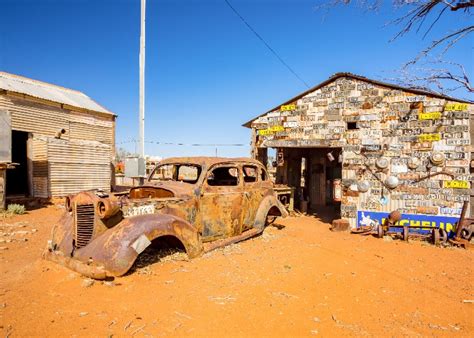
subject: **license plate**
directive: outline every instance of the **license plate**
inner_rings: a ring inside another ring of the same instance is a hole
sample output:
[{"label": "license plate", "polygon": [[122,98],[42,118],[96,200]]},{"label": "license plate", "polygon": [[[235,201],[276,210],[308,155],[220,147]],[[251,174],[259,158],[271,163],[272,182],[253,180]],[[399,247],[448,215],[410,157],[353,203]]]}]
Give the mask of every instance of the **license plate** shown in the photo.
[{"label": "license plate", "polygon": [[155,205],[153,204],[149,204],[151,205],[146,205],[131,207],[124,211],[124,217],[130,217],[148,214],[152,214],[155,213]]}]

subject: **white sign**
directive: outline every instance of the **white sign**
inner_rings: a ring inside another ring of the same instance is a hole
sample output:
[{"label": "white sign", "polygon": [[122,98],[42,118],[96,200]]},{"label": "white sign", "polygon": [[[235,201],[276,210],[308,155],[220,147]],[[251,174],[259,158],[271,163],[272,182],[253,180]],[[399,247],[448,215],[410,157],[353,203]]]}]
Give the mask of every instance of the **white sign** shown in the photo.
[{"label": "white sign", "polygon": [[392,174],[399,173],[406,173],[408,172],[408,168],[406,164],[392,164],[391,168],[391,172]]},{"label": "white sign", "polygon": [[155,213],[155,207],[154,203],[149,205],[145,205],[132,207],[127,209],[124,214],[124,217],[131,217],[148,214],[152,214]]}]

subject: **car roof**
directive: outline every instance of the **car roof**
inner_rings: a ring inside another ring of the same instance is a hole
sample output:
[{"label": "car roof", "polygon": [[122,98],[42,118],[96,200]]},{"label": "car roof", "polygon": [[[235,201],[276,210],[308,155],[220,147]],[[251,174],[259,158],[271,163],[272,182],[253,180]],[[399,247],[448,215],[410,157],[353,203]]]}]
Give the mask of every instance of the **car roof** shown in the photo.
[{"label": "car roof", "polygon": [[215,164],[224,163],[246,163],[263,166],[260,161],[250,158],[241,157],[237,158],[215,157],[172,157],[163,160],[158,163],[158,165],[180,163],[187,163],[192,164],[199,165],[203,167],[209,167]]}]

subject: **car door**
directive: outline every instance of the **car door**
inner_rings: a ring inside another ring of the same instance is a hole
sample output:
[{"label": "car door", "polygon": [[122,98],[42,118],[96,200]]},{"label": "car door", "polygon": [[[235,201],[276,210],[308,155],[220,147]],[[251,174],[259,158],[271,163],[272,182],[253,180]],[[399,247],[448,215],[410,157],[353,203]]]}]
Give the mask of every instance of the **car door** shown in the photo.
[{"label": "car door", "polygon": [[210,241],[216,239],[237,235],[241,232],[241,215],[243,196],[241,170],[236,164],[220,164],[210,168],[203,182],[199,204],[199,216],[201,220],[201,229],[203,241]]},{"label": "car door", "polygon": [[242,224],[242,231],[248,230],[253,227],[255,220],[255,216],[263,196],[262,182],[260,178],[259,171],[260,170],[258,166],[254,164],[245,164],[242,166],[243,182],[243,194],[242,217],[243,215]]}]

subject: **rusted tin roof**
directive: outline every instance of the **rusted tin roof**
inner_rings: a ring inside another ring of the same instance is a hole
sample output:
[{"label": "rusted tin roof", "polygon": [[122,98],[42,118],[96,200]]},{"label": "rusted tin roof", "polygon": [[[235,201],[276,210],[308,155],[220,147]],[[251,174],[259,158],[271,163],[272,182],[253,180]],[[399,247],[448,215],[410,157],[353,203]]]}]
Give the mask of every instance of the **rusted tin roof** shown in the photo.
[{"label": "rusted tin roof", "polygon": [[4,72],[0,72],[0,89],[8,91],[27,95],[33,97],[42,99],[92,111],[108,114],[114,114],[93,100],[82,92],[43,82],[24,77],[17,75]]},{"label": "rusted tin roof", "polygon": [[473,102],[444,95],[434,92],[415,88],[405,87],[394,84],[371,79],[358,75],[347,72],[341,72],[335,74],[326,80],[311,88],[302,93],[271,109],[243,124],[242,126],[249,128],[251,127],[251,123],[258,118],[266,114],[276,110],[280,108],[280,106],[289,104],[320,88],[323,87],[339,78],[343,77],[347,77],[370,83],[381,86],[400,90],[416,94],[427,95],[438,98],[446,99],[452,101],[467,103],[473,103]]}]

